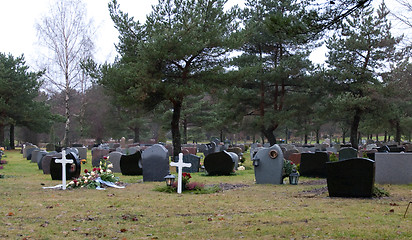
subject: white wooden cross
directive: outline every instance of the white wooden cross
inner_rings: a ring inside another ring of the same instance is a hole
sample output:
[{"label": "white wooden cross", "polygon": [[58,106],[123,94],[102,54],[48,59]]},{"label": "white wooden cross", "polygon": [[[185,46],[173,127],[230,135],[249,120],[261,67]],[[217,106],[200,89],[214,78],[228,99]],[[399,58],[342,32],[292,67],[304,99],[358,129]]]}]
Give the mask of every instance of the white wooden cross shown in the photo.
[{"label": "white wooden cross", "polygon": [[62,187],[64,191],[66,188],[66,164],[69,163],[73,163],[73,160],[69,159],[66,159],[66,154],[65,150],[62,150],[62,159],[56,159],[55,162],[57,163],[61,163],[62,165]]},{"label": "white wooden cross", "polygon": [[183,160],[183,153],[179,153],[179,158],[178,162],[171,162],[170,165],[172,166],[176,166],[178,169],[178,184],[177,193],[179,193],[179,195],[182,191],[182,168],[185,167],[191,167],[191,163],[184,163]]}]

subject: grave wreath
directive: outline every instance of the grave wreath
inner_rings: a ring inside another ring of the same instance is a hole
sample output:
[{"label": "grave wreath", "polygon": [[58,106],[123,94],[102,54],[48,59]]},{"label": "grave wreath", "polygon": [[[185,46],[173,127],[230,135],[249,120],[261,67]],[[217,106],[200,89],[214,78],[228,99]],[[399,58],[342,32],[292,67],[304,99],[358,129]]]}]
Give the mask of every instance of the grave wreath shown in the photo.
[{"label": "grave wreath", "polygon": [[291,161],[287,159],[284,159],[284,163],[283,167],[282,176],[284,178],[288,177],[293,171],[293,169],[297,170],[297,166]]},{"label": "grave wreath", "polygon": [[94,189],[102,187],[102,182],[114,184],[110,186],[114,186],[119,185],[119,178],[114,176],[113,172],[109,169],[114,167],[113,166],[108,159],[108,157],[104,157],[100,160],[100,164],[98,168],[93,168],[92,171],[84,170],[84,175],[78,178],[73,180],[67,184],[67,188],[83,188]]}]

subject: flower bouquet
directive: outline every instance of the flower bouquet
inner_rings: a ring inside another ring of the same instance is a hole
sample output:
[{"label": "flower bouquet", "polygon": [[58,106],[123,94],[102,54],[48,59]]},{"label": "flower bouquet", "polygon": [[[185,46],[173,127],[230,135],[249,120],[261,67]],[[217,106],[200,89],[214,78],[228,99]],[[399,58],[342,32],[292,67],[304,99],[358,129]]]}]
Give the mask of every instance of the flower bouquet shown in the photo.
[{"label": "flower bouquet", "polygon": [[113,166],[108,159],[108,157],[104,157],[104,158],[100,160],[100,164],[98,168],[93,168],[92,171],[84,170],[84,175],[76,179],[74,179],[67,184],[67,188],[81,188],[96,189],[100,189],[104,185],[108,185],[112,187],[118,187],[119,182],[119,178],[114,176],[114,175],[110,169],[114,167]]}]

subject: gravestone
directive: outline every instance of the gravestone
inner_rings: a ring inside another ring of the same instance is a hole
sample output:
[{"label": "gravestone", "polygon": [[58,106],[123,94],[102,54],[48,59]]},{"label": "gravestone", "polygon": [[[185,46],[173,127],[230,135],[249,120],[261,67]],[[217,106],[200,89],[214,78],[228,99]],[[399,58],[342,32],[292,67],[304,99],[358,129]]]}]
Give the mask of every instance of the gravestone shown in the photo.
[{"label": "gravestone", "polygon": [[33,148],[28,148],[26,151],[27,160],[31,160],[33,151],[37,150],[41,150],[39,148],[35,147]]},{"label": "gravestone", "polygon": [[92,156],[92,166],[94,167],[98,167],[100,165],[100,161],[104,156],[108,156],[108,155],[110,152],[111,151],[107,148],[93,148],[91,152]]},{"label": "gravestone", "polygon": [[138,146],[134,146],[124,149],[122,149],[122,153],[126,155],[131,155],[135,154],[135,153],[140,151],[140,147]]},{"label": "gravestone", "polygon": [[[80,160],[78,156],[73,152],[70,152],[66,154],[66,159],[68,160],[72,160],[72,163],[63,165],[66,167],[66,180],[70,180],[74,178],[78,178],[80,176],[81,166]],[[63,180],[62,177],[62,165],[59,161],[63,160],[57,157],[53,157],[51,160],[50,167],[50,173],[53,181],[54,180]]]},{"label": "gravestone", "polygon": [[113,152],[109,153],[108,158],[108,162],[109,160],[111,164],[112,162],[113,168],[110,170],[115,173],[121,173],[120,163],[122,154],[121,152],[114,151],[116,152]]},{"label": "gravestone", "polygon": [[326,178],[327,174],[326,166],[326,162],[329,162],[329,154],[326,152],[304,152],[306,153],[301,153],[301,160],[300,167],[299,171],[301,176],[309,177],[313,177]]},{"label": "gravestone", "polygon": [[39,153],[41,150],[37,148],[38,149],[33,150],[31,154],[30,160],[32,160],[29,162],[33,163],[37,163],[37,157]]},{"label": "gravestone", "polygon": [[31,154],[31,152],[36,148],[37,148],[37,146],[30,144],[28,144],[24,146],[23,151],[23,158],[26,158],[27,160],[29,150]]},{"label": "gravestone", "polygon": [[350,147],[344,147],[346,148],[341,148],[339,151],[339,161],[347,159],[357,158],[358,151],[354,148]]},{"label": "gravestone", "polygon": [[77,151],[78,149],[78,154],[80,159],[87,159],[87,150],[88,152],[87,148],[82,146],[83,147],[76,147]]},{"label": "gravestone", "polygon": [[288,160],[292,160],[291,159],[292,154],[296,154],[300,152],[296,149],[289,149],[291,150],[286,150],[284,153],[284,158]]},{"label": "gravestone", "polygon": [[129,155],[122,154],[120,157],[120,169],[122,174],[125,175],[141,175],[143,174],[142,163],[142,156],[141,151],[138,151],[133,154],[129,154]]},{"label": "gravestone", "polygon": [[[200,164],[200,157],[196,155],[192,154],[186,154],[188,155],[183,155],[183,162],[186,163],[190,163],[191,165],[191,167],[183,167],[183,172],[191,173],[198,172],[199,172]],[[176,162],[179,160],[178,156],[176,156],[174,162]]]},{"label": "gravestone", "polygon": [[155,144],[145,150],[142,154],[143,177],[143,181],[164,181],[164,177],[169,174],[169,164],[168,151],[164,146],[159,144]]},{"label": "gravestone", "polygon": [[381,153],[377,152],[375,155],[376,168],[375,179],[376,183],[383,184],[412,184],[412,153]]},{"label": "gravestone", "polygon": [[241,148],[239,147],[231,147],[233,148],[229,148],[225,151],[230,152],[232,152],[237,154],[238,158],[238,161],[241,161],[242,163],[243,159],[243,152]]},{"label": "gravestone", "polygon": [[[50,153],[46,152],[48,151],[42,151],[44,150],[40,151],[39,152],[35,157],[36,162],[38,166],[38,169],[41,170],[42,170],[42,160],[44,157],[45,156]],[[50,154],[54,154],[58,152],[53,152]],[[34,157],[33,155],[32,157]]]},{"label": "gravestone", "polygon": [[48,154],[43,157],[41,163],[42,161],[42,169],[44,174],[50,174],[50,167],[52,159],[53,158],[61,158],[61,153],[57,153],[57,152],[54,154]]},{"label": "gravestone", "polygon": [[289,158],[289,160],[293,162],[295,165],[299,165],[301,161],[301,153],[292,153]]},{"label": "gravestone", "polygon": [[126,141],[125,137],[122,137],[120,140],[120,147],[122,148],[126,148]]},{"label": "gravestone", "polygon": [[231,153],[224,151],[221,152],[211,153],[205,157],[204,161],[204,165],[205,169],[208,173],[208,175],[229,175],[234,171],[236,163],[236,157],[237,155],[233,153],[233,156]]},{"label": "gravestone", "polygon": [[282,151],[278,144],[276,144],[269,148],[263,148],[258,151],[252,160],[253,160],[254,170],[256,182],[258,184],[283,184],[283,179],[282,175],[284,160]]},{"label": "gravestone", "polygon": [[178,157],[178,161],[176,162],[172,162],[171,161],[170,166],[175,166],[178,173],[178,178],[177,193],[179,193],[179,195],[182,191],[182,178],[183,168],[189,168],[191,167],[191,163],[184,163],[183,160],[183,154],[181,153],[179,153]]},{"label": "gravestone", "polygon": [[327,180],[327,185],[330,198],[331,197],[364,197],[368,198],[372,197],[373,192],[373,188],[375,180],[375,162],[372,160],[364,158],[354,158],[350,159],[341,160],[336,162],[330,162],[326,163],[328,173]]}]

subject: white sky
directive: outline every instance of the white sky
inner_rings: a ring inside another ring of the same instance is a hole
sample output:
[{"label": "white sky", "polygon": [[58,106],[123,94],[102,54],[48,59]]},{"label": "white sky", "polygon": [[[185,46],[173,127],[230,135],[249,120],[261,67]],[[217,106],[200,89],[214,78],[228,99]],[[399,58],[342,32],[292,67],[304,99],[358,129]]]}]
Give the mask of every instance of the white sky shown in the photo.
[{"label": "white sky", "polygon": [[[39,55],[37,42],[38,40],[35,28],[35,23],[40,21],[41,17],[48,12],[49,7],[53,0],[0,0],[1,5],[0,10],[0,52],[5,53],[10,53],[16,57],[24,53],[27,64],[35,68],[35,61]],[[116,55],[114,44],[117,43],[118,33],[114,27],[108,11],[108,4],[111,0],[84,0],[88,8],[88,17],[93,19],[95,27],[97,27],[97,35],[95,39],[96,50],[95,57],[98,63],[102,63],[106,61],[111,62]],[[147,14],[151,13],[151,5],[156,4],[159,0],[118,0],[121,10],[128,13],[139,21],[144,22]],[[324,61],[324,50],[315,54],[317,57],[311,59],[318,63]],[[229,5],[239,4],[242,7],[244,0],[229,0]],[[380,4],[381,0],[373,0],[374,5]],[[394,4],[387,4],[389,9],[393,8]],[[393,2],[396,0],[386,0],[386,2]]]}]

